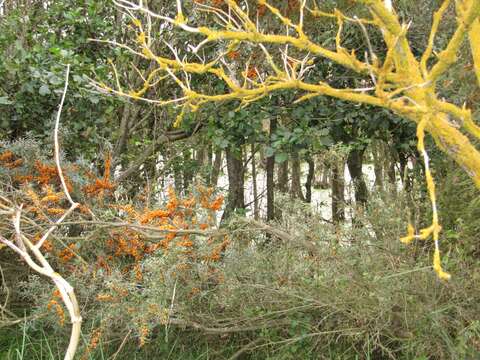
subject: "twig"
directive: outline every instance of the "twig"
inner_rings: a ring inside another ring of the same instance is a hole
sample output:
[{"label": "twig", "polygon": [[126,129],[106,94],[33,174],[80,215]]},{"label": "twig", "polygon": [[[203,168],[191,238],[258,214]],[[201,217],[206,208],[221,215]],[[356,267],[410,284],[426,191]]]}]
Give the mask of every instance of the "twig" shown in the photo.
[{"label": "twig", "polygon": [[132,331],[131,329],[130,329],[122,341],[122,342],[117,350],[113,355],[111,359],[111,360],[115,360],[120,352],[123,348],[126,342]]},{"label": "twig", "polygon": [[70,68],[70,64],[67,64],[65,79],[65,83],[60,104],[58,110],[55,123],[54,134],[55,160],[58,172],[62,185],[64,191],[67,198],[72,205],[76,204],[72,199],[68,190],[63,174],[60,164],[60,149],[58,137],[60,119],[66,94],[68,87]]},{"label": "twig", "polygon": [[173,314],[173,310],[175,299],[177,283],[177,281],[176,279],[174,286],[172,294],[171,303],[169,308],[167,322],[166,320],[165,327],[165,341],[168,342],[168,335],[170,322],[170,318]]},{"label": "twig", "polygon": [[61,115],[62,110],[65,99],[69,81],[70,66],[71,65],[67,64],[65,79],[65,83],[64,88],[59,106],[56,117],[54,131],[54,157],[57,169],[58,175],[59,175],[64,193],[71,205],[70,207],[42,237],[36,245],[37,249],[40,249],[48,237],[53,231],[74,209],[80,205],[80,204],[73,201],[69,192],[64,178],[63,173],[60,162],[60,148],[58,136],[59,131],[59,127]]},{"label": "twig", "polygon": [[235,360],[237,359],[246,352],[250,350],[263,340],[264,339],[260,337],[250,342],[246,345],[241,348],[228,359],[229,360]]}]

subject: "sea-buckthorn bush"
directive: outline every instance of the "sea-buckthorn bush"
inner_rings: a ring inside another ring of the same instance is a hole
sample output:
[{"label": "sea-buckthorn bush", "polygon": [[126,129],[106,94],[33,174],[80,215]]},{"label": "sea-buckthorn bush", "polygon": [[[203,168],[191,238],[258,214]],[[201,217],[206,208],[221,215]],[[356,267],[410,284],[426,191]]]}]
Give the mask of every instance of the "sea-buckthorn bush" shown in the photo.
[{"label": "sea-buckthorn bush", "polygon": [[[80,301],[86,303],[86,313],[96,315],[85,317],[102,324],[126,322],[135,329],[142,344],[150,326],[168,315],[168,301],[171,296],[171,283],[178,285],[177,296],[191,297],[208,284],[221,281],[222,275],[217,265],[222,259],[230,244],[229,236],[217,230],[217,213],[223,203],[223,196],[214,194],[213,189],[200,185],[196,186],[186,198],[179,198],[172,187],[168,188],[166,202],[150,205],[139,202],[117,201],[116,186],[111,176],[110,157],[106,153],[103,174],[97,174],[84,165],[65,163],[64,170],[66,184],[73,197],[81,204],[73,218],[42,246],[42,250],[58,272],[64,273],[75,288]],[[3,144],[0,154],[0,170],[7,183],[3,184],[5,194],[17,204],[23,204],[23,214],[28,220],[22,227],[23,232],[34,242],[39,240],[43,230],[66,211],[68,206],[54,163],[34,154],[42,153],[34,141]],[[64,312],[58,298],[48,287],[26,281],[22,287],[27,294],[35,293],[35,312],[56,314],[48,317],[64,326]],[[8,229],[10,218],[3,218],[2,229]],[[149,281],[158,284],[153,293]]]}]

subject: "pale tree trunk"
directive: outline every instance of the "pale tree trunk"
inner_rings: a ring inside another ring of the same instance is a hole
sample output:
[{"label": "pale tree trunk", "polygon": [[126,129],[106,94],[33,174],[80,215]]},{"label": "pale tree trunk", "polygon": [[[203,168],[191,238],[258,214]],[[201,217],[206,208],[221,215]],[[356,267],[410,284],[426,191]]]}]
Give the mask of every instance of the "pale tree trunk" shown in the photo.
[{"label": "pale tree trunk", "polygon": [[331,179],[332,201],[332,219],[334,223],[339,224],[345,220],[345,215],[344,180],[343,171],[344,173],[344,161],[339,159],[333,159],[331,165]]}]

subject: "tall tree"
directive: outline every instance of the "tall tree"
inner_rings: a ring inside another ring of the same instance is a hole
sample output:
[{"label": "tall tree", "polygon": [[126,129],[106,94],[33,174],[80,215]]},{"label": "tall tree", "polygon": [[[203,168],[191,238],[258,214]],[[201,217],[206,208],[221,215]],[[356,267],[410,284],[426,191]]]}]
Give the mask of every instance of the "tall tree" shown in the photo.
[{"label": "tall tree", "polygon": [[[275,157],[273,153],[267,157],[266,171],[267,201],[267,221],[273,220],[275,217],[275,208],[274,189],[275,185],[274,181],[275,165]],[[277,117],[270,118],[269,133],[270,142],[273,136],[272,135],[276,132],[277,128]]]},{"label": "tall tree", "polygon": [[245,211],[244,182],[244,174],[243,151],[242,147],[239,147],[235,149],[228,148],[226,151],[226,157],[228,177],[228,195],[226,207],[223,216],[224,220],[233,214],[235,210]]}]

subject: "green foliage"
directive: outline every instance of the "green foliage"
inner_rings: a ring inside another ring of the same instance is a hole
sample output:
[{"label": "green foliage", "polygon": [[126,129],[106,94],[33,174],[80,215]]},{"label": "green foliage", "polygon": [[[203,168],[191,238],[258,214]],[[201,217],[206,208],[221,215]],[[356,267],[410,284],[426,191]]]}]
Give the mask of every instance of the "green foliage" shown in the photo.
[{"label": "green foliage", "polygon": [[[69,0],[50,3],[45,9],[42,3],[36,3],[29,7],[19,6],[0,19],[0,77],[3,81],[0,85],[0,125],[2,139],[14,139],[29,134],[50,144],[53,121],[64,85],[65,64],[71,64],[72,69],[68,93],[63,116],[70,132],[64,141],[72,156],[95,157],[96,150],[109,135],[112,124],[114,106],[118,101],[111,98],[104,98],[88,89],[88,76],[96,76],[101,79],[107,74],[106,58],[114,53],[88,40],[101,33],[111,37],[120,31],[115,25],[110,6],[107,2],[90,1],[81,4],[77,1]],[[116,51],[117,56],[121,56],[121,52]]]}]

